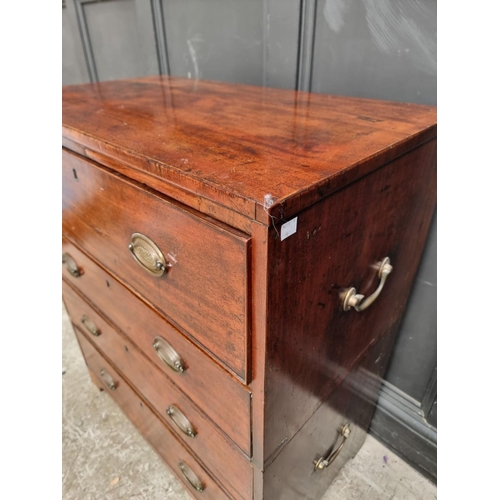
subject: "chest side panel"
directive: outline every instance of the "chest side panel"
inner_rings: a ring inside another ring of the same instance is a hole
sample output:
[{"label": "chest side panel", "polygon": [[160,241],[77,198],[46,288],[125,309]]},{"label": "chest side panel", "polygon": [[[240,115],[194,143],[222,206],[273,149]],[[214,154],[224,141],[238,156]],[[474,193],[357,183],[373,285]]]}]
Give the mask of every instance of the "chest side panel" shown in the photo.
[{"label": "chest side panel", "polygon": [[[386,335],[369,348],[355,368],[346,377],[270,465],[264,473],[264,494],[262,498],[276,500],[319,500],[347,461],[355,456],[364,443],[378,397],[378,393],[383,374],[390,356],[397,327],[393,327]],[[329,465],[323,464],[323,468],[316,468],[316,462],[330,458]],[[345,441],[342,437],[342,429],[347,424],[350,431]],[[333,459],[332,452],[338,450]],[[339,449],[343,440],[345,444]]]},{"label": "chest side panel", "polygon": [[[279,225],[269,241],[269,286],[265,381],[265,460],[272,460],[341,381],[356,365],[364,352],[400,319],[417,269],[436,203],[436,141],[433,140],[386,165],[300,213],[298,217],[296,233],[281,241]],[[355,287],[358,293],[369,297],[379,285],[378,269],[384,257],[389,257],[393,269],[379,298],[364,312],[343,311],[342,294],[350,287]]]}]

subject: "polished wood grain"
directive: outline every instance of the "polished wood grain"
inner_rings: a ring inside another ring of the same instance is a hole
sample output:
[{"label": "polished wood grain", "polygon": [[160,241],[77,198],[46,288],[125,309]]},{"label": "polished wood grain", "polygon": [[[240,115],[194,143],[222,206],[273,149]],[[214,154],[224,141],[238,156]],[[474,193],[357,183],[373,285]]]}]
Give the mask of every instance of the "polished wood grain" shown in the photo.
[{"label": "polished wood grain", "polygon": [[[63,152],[63,233],[94,257],[122,281],[136,291],[207,349],[244,381],[247,380],[248,361],[247,266],[249,236],[178,205],[130,181],[119,177],[73,154]],[[172,266],[166,275],[160,278],[149,275],[132,257],[128,248],[132,234],[137,232],[144,234],[155,242]]]},{"label": "polished wood grain", "polygon": [[[133,178],[139,170],[155,181],[154,187],[170,195],[168,187],[163,191],[161,184],[174,185],[250,218],[270,223],[269,214],[278,219],[286,218],[398,156],[436,136],[436,108],[420,105],[326,95],[162,76],[156,76],[132,80],[110,82],[64,87],[63,92],[63,139],[79,144],[90,157],[93,151],[118,161],[127,169],[126,175]],[[264,210],[264,198],[269,193],[275,202],[268,210]],[[150,186],[147,178],[140,179]]]},{"label": "polished wood grain", "polygon": [[[67,286],[63,288],[65,304],[71,317],[77,320],[76,334],[82,344],[83,335],[95,345],[129,383],[151,406],[158,414],[164,422],[215,475],[235,498],[245,499],[252,493],[252,468],[247,458],[224,438],[220,431],[197,409],[189,399],[174,386],[139,353],[132,343],[117,333],[109,324],[87,305],[83,304],[73,291]],[[170,418],[166,412],[170,405],[175,405],[187,418],[196,432],[196,437],[188,437]],[[89,335],[81,326],[79,319],[83,313],[88,314],[102,333],[97,337]],[[218,400],[213,403],[230,405],[230,401]]]},{"label": "polished wood grain", "polygon": [[[83,274],[76,278],[63,269],[67,297],[78,305],[72,316],[83,314],[82,304],[98,317],[104,333],[98,337],[87,336],[168,425],[164,411],[173,398],[191,417],[200,436],[182,439],[232,497],[257,500],[318,500],[343,463],[361,447],[373,412],[374,401],[422,253],[436,203],[436,109],[431,107],[183,79],[162,76],[68,87],[63,90],[63,216],[64,250],[71,254]],[[161,280],[145,275],[128,253],[129,234],[138,231],[152,238],[165,253],[175,252],[176,263]],[[365,312],[343,311],[341,295],[349,286],[368,297],[378,286],[377,263],[389,256],[393,269],[379,298]],[[187,358],[186,378],[177,378],[162,367],[151,351],[152,340],[158,331]],[[324,472],[314,472],[313,461],[335,447],[338,428],[347,417],[355,429],[338,461]],[[286,239],[281,238],[282,225],[297,216],[297,231]],[[194,442],[212,430],[213,436]]]},{"label": "polished wood grain", "polygon": [[[123,333],[176,385],[189,396],[191,400],[235,442],[247,455],[251,454],[250,428],[251,396],[249,389],[211,360],[195,345],[156,312],[135,296],[118,281],[69,241],[63,238],[63,252],[69,253],[74,259],[82,273],[80,277],[74,278],[63,265],[63,277],[69,284],[77,289],[93,307],[117,329]],[[156,336],[160,336],[168,342],[182,358],[186,369],[183,373],[175,372],[161,361],[152,345]],[[73,315],[75,323],[80,321],[77,313]],[[231,404],[225,404],[220,399],[221,395]]]},{"label": "polished wood grain", "polygon": [[[244,232],[250,234],[252,220],[245,215],[230,209],[208,199],[200,196],[194,192],[188,191],[174,184],[166,184],[163,180],[152,176],[140,170],[131,170],[129,166],[119,161],[113,159],[101,153],[87,149],[82,153],[89,158],[119,173],[121,173],[158,191],[180,202],[193,208],[199,212],[205,214]],[[72,143],[68,143],[69,147],[72,151],[81,152],[81,148]]]},{"label": "polished wood grain", "polygon": [[[293,438],[282,451],[268,466],[263,476],[264,492],[262,498],[276,500],[319,500],[347,460],[354,457],[363,444],[374,412],[383,375],[389,359],[397,328],[393,327],[378,342],[367,351],[355,369],[349,373],[343,381]],[[315,470],[314,462],[325,457],[340,444],[339,432],[345,423],[350,423],[351,432],[340,454],[330,466],[320,471]]]},{"label": "polished wood grain", "polygon": [[[201,500],[221,500],[229,498],[207,470],[176,438],[158,417],[145,400],[139,396],[111,365],[106,361],[84,336],[79,335],[79,342],[91,374],[92,380],[99,388],[107,391],[120,407],[124,413],[138,429],[172,471],[185,486],[186,490],[195,498]],[[192,470],[203,484],[205,490],[200,493],[193,488],[180,471],[178,465],[180,461],[186,463]],[[116,383],[116,390],[110,390],[100,374],[101,369],[105,370]],[[248,500],[252,497],[248,497],[244,500]]]},{"label": "polished wood grain", "polygon": [[[253,397],[252,414],[253,460],[255,467],[264,470],[264,451],[265,419],[264,408],[266,395],[265,390],[266,354],[267,320],[268,288],[268,250],[269,228],[255,220],[252,224],[252,231],[253,243],[251,247],[251,253],[252,285],[251,289],[252,343],[252,381],[250,385]],[[254,491],[262,491],[261,475],[254,474],[254,478],[257,482],[254,486]]]},{"label": "polished wood grain", "polygon": [[[270,228],[268,248],[268,291],[265,381],[265,416],[264,461],[275,455],[278,449],[286,444],[346,375],[353,370],[368,347],[401,318],[423,250],[436,202],[436,141],[430,141],[298,214],[296,233],[282,241],[274,228]],[[342,310],[341,292],[352,286],[367,297],[378,287],[377,265],[386,255],[390,258],[393,269],[380,296],[371,307],[362,312]]]}]

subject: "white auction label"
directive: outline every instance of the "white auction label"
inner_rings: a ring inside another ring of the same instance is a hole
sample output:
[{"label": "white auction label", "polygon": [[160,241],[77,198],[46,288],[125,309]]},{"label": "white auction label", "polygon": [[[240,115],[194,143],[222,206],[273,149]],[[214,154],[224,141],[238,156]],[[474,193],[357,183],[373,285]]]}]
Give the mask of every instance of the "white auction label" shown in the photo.
[{"label": "white auction label", "polygon": [[281,241],[294,234],[297,230],[297,217],[294,218],[281,226]]}]

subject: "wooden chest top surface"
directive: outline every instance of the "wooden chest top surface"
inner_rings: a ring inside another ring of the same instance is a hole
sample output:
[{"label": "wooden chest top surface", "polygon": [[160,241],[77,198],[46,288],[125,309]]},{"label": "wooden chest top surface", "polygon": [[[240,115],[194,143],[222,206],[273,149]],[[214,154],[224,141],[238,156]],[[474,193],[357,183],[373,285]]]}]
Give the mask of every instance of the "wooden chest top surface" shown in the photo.
[{"label": "wooden chest top surface", "polygon": [[436,136],[436,108],[428,106],[335,96],[205,81],[196,81],[164,76],[155,77],[63,87],[63,145],[91,157],[93,152],[121,162],[131,169],[155,181],[180,187],[250,218],[269,224],[269,215],[284,219],[409,150]]}]

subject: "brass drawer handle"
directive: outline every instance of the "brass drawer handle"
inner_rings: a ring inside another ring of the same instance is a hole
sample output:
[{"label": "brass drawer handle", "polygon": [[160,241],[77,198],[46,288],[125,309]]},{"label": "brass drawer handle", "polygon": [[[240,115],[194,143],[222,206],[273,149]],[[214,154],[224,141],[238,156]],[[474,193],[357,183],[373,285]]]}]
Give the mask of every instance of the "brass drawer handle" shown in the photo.
[{"label": "brass drawer handle", "polygon": [[81,322],[84,326],[88,332],[97,337],[101,334],[100,330],[98,328],[90,318],[85,314],[81,317]]},{"label": "brass drawer handle", "polygon": [[156,244],[148,237],[140,233],[133,233],[128,247],[133,257],[140,265],[140,266],[150,274],[156,277],[160,277],[164,275],[171,266],[166,260],[163,254]]},{"label": "brass drawer handle", "polygon": [[339,455],[341,452],[351,432],[350,428],[350,424],[348,421],[342,428],[340,434],[342,438],[340,445],[329,454],[326,458],[322,457],[317,460],[313,462],[315,466],[315,470],[319,470],[320,471],[330,466]]},{"label": "brass drawer handle", "polygon": [[180,356],[175,350],[166,340],[158,336],[154,338],[153,347],[161,361],[174,371],[178,373],[184,372],[185,368],[183,360]]},{"label": "brass drawer handle", "polygon": [[106,384],[110,390],[115,390],[117,386],[112,377],[106,370],[102,369],[101,368],[100,373],[100,374],[103,380]]},{"label": "brass drawer handle", "polygon": [[170,405],[166,411],[167,414],[177,427],[184,433],[188,436],[192,438],[196,437],[196,432],[192,425],[185,415],[174,405]]},{"label": "brass drawer handle", "polygon": [[67,265],[66,266],[67,270],[74,278],[79,278],[82,274],[81,270],[76,263],[69,253],[63,253],[62,258],[62,263]]},{"label": "brass drawer handle", "polygon": [[197,492],[203,492],[205,488],[203,484],[189,466],[182,461],[179,461],[178,466],[180,470],[186,479]]},{"label": "brass drawer handle", "polygon": [[390,260],[389,257],[385,257],[380,264],[378,274],[380,281],[376,290],[369,297],[364,300],[364,295],[356,293],[356,288],[352,287],[340,295],[343,299],[343,307],[344,311],[348,311],[352,308],[358,312],[364,311],[366,309],[378,298],[385,284],[388,275],[392,272],[393,268],[390,264]]}]

